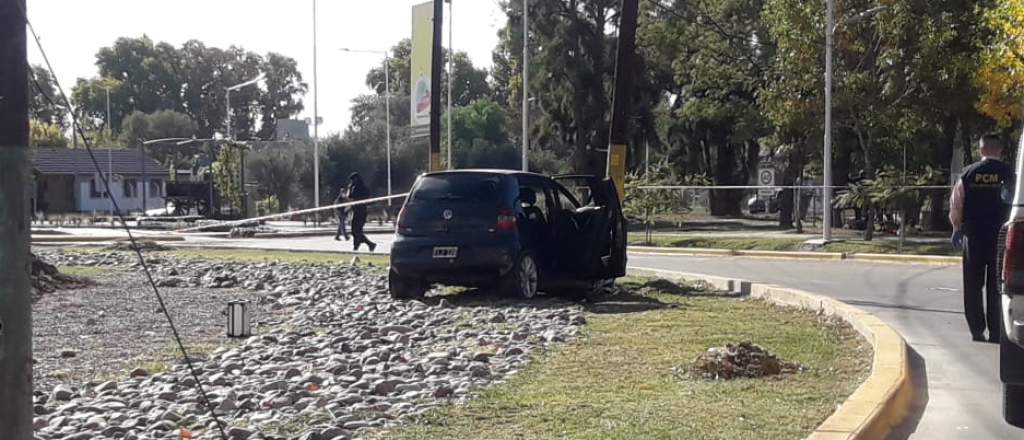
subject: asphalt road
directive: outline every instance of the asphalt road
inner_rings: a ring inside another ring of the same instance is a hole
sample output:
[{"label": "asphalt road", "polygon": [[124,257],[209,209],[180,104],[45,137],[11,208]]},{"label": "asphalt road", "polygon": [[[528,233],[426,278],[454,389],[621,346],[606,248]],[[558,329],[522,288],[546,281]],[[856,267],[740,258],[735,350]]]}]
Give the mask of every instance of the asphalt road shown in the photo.
[{"label": "asphalt road", "polygon": [[816,262],[800,260],[630,255],[630,266],[673,270],[744,279],[795,288],[832,297],[876,314],[904,336],[912,349],[911,360],[915,378],[915,400],[909,416],[889,439],[1000,440],[1019,440],[1024,438],[1024,431],[1005,424],[1002,418],[1001,384],[998,379],[998,345],[972,342],[962,314],[961,269],[956,267],[846,262]]}]

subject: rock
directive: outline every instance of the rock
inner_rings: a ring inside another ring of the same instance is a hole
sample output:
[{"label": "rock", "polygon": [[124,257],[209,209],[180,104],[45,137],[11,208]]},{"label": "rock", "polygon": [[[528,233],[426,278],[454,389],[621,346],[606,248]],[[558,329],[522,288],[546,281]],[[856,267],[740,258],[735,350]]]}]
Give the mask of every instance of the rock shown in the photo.
[{"label": "rock", "polygon": [[51,392],[51,396],[52,400],[61,401],[67,401],[72,399],[74,393],[71,388],[67,385],[59,384],[54,387]]},{"label": "rock", "polygon": [[90,318],[86,320],[85,325],[88,326],[94,326],[97,324],[97,320],[93,318]]},{"label": "rock", "polygon": [[91,430],[95,430],[100,428],[106,425],[105,418],[96,416],[91,418],[87,419],[84,425],[82,425],[84,429]]},{"label": "rock", "polygon": [[379,333],[383,336],[387,336],[393,333],[406,334],[410,333],[415,330],[412,327],[404,325],[388,325],[380,328]]},{"label": "rock", "polygon": [[393,393],[398,385],[404,384],[404,382],[399,380],[392,379],[390,380],[382,380],[375,382],[372,386],[373,392],[378,395],[387,395]]},{"label": "rock", "polygon": [[239,427],[232,427],[227,430],[227,434],[231,437],[238,440],[247,440],[253,435],[253,431],[245,428]]},{"label": "rock", "polygon": [[343,437],[347,438],[348,432],[341,428],[337,427],[331,427],[320,431],[320,438],[326,440],[333,440],[338,438]]},{"label": "rock", "polygon": [[493,354],[491,353],[483,352],[479,352],[481,353],[477,353],[472,356],[472,360],[476,362],[489,362]]},{"label": "rock", "polygon": [[366,421],[353,421],[347,422],[342,426],[346,429],[352,430],[356,430],[369,427],[370,423]]},{"label": "rock", "polygon": [[101,384],[95,387],[95,391],[98,393],[102,393],[108,391],[114,391],[118,389],[118,384],[112,381],[108,381]]},{"label": "rock", "polygon": [[309,431],[297,437],[293,437],[292,440],[321,440],[321,435],[319,431]]},{"label": "rock", "polygon": [[74,358],[77,356],[77,352],[73,350],[61,350],[59,356],[62,358]]},{"label": "rock", "polygon": [[440,386],[434,390],[433,395],[436,398],[446,398],[450,397],[454,394],[454,390],[450,387],[446,386]]},{"label": "rock", "polygon": [[281,380],[277,381],[271,382],[259,388],[261,393],[268,393],[272,391],[282,391],[287,390],[289,386],[287,381]]},{"label": "rock", "polygon": [[171,391],[166,391],[159,393],[156,397],[157,399],[170,402],[176,402],[179,398],[178,393]]},{"label": "rock", "polygon": [[146,370],[141,368],[135,368],[137,369],[133,369],[129,374],[129,377],[134,378],[147,377],[151,374]]}]

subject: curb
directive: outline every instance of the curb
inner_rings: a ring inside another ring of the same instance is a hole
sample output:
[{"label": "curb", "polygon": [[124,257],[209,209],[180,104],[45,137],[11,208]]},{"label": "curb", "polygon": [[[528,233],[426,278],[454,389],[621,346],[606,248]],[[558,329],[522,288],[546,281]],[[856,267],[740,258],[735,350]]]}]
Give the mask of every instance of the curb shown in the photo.
[{"label": "curb", "polygon": [[851,325],[874,346],[874,356],[871,374],[865,382],[830,416],[804,440],[875,440],[885,438],[895,425],[899,423],[908,410],[912,396],[912,389],[906,343],[902,336],[875,315],[833,299],[803,291],[766,284],[754,283],[745,280],[725,278],[648,268],[629,267],[631,274],[650,275],[680,279],[701,280],[716,288],[770,301],[777,304],[811,310],[839,317]]},{"label": "curb", "polygon": [[[83,236],[85,235],[73,236],[66,235],[62,236],[31,236],[31,243],[93,243],[116,242],[128,241],[128,236]],[[169,242],[180,242],[185,241],[185,237],[167,235],[151,236],[140,236],[136,235],[135,240],[140,241]]]},{"label": "curb", "polygon": [[733,250],[725,249],[652,247],[642,246],[628,246],[628,252],[635,254],[704,256],[725,257],[776,258],[781,258],[826,261],[840,261],[847,260],[863,262],[899,263],[914,264],[945,265],[961,265],[962,257],[948,256],[909,255],[856,253],[806,252],[788,251]]}]

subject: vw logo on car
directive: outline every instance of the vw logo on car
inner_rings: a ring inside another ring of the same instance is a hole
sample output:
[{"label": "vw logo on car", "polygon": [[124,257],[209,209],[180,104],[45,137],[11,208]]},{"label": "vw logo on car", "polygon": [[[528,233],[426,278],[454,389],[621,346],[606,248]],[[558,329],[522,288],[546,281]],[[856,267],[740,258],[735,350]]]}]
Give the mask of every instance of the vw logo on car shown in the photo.
[{"label": "vw logo on car", "polygon": [[453,217],[453,211],[450,209],[445,209],[442,213],[443,219],[447,221],[452,219]]}]

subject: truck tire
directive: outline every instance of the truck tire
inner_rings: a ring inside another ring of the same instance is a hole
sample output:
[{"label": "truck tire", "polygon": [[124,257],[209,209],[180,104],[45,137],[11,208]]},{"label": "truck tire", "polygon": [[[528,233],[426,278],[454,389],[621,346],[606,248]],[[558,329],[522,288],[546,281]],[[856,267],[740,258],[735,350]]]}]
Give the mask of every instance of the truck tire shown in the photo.
[{"label": "truck tire", "polygon": [[1024,385],[1012,384],[1004,384],[1003,395],[1003,406],[1004,418],[1007,423],[1018,428],[1024,428]]},{"label": "truck tire", "polygon": [[389,291],[392,298],[401,300],[410,299],[420,299],[425,296],[426,290],[421,281],[400,276],[392,270],[389,274],[388,280],[389,284]]}]

